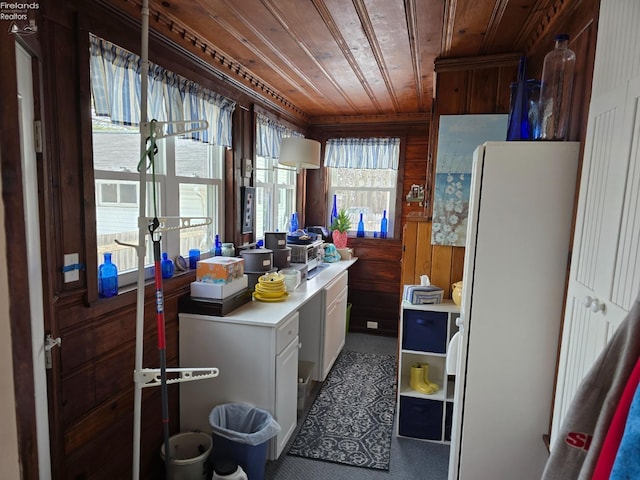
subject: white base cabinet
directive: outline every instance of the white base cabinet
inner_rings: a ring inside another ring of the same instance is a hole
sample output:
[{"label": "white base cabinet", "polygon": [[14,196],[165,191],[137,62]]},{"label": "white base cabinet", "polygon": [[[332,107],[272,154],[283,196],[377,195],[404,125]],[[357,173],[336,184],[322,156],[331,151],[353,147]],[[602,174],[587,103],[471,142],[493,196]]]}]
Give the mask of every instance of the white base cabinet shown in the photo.
[{"label": "white base cabinet", "polygon": [[180,422],[182,431],[200,430],[207,432],[211,431],[208,419],[212,408],[216,405],[233,402],[243,402],[271,412],[281,428],[281,432],[271,440],[268,450],[269,459],[277,459],[295,429],[297,420],[298,318],[298,312],[295,312],[274,326],[228,322],[222,317],[188,314],[180,314],[180,364],[196,367],[215,367],[220,370],[217,378],[180,383]]},{"label": "white base cabinet", "polygon": [[313,363],[314,367],[311,374],[311,379],[315,381],[324,381],[345,343],[346,329],[346,314],[348,290],[348,272],[345,270],[323,288],[321,295],[317,295],[300,307],[300,338],[301,348],[298,359]]},{"label": "white base cabinet", "polygon": [[[459,307],[450,301],[439,304],[423,305],[413,305],[403,300],[399,336],[399,347],[397,415],[396,427],[398,436],[414,438],[441,443],[450,443],[451,437],[455,377],[447,374],[446,361],[450,341],[457,330],[456,321],[460,311]],[[439,385],[439,390],[429,395],[414,390],[411,386],[411,366],[417,364],[428,364],[428,380]]]}]

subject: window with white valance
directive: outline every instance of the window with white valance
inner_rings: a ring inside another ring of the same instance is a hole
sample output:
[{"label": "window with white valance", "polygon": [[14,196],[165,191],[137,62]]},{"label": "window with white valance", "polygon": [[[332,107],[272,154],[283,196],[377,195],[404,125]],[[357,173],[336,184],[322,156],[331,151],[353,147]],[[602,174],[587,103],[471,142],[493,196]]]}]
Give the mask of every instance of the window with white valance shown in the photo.
[{"label": "window with white valance", "polygon": [[382,217],[386,217],[389,238],[394,236],[394,218],[396,198],[397,178],[400,153],[400,138],[383,137],[381,138],[340,138],[328,139],[325,146],[324,164],[328,171],[329,186],[327,204],[327,225],[330,225],[330,215],[333,205],[333,198],[335,194],[338,209],[345,208],[351,220],[351,234],[355,235],[361,215],[364,226],[364,236],[376,237],[380,235]]},{"label": "window with white valance", "polygon": [[[189,249],[198,248],[205,256],[210,251],[215,234],[222,234],[224,227],[224,166],[226,149],[232,145],[232,118],[235,102],[155,64],[150,64],[148,79],[148,118],[160,121],[186,121],[185,125],[167,127],[167,133],[179,132],[198,127],[188,121],[208,121],[208,129],[177,136],[169,136],[158,141],[158,153],[155,157],[155,175],[158,206],[162,216],[177,217],[210,217],[212,224],[193,228],[167,231],[162,235],[162,248],[172,258],[179,254],[186,256]],[[115,243],[115,239],[131,244],[138,244],[140,133],[141,61],[139,56],[103,39],[90,35],[90,75],[92,99],[92,136],[96,205],[96,223],[98,263],[102,262],[103,252],[110,252],[120,274],[120,286],[136,282],[137,256],[135,250]],[[145,266],[152,264],[149,245],[146,250]],[[153,199],[147,198],[148,215],[153,215]],[[147,193],[152,192],[151,179],[148,175]]]}]

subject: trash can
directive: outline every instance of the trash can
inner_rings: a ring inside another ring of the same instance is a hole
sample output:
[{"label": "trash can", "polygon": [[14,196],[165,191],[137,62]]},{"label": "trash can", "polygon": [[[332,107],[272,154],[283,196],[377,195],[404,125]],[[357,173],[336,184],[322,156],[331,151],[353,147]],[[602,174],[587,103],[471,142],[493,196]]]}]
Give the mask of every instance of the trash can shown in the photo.
[{"label": "trash can", "polygon": [[[188,432],[178,434],[169,438],[170,457],[169,470],[169,476],[168,480],[207,480],[208,466],[207,461],[212,449],[212,439],[209,434],[201,432]],[[165,462],[165,445],[163,444],[160,450],[161,457]]]},{"label": "trash can", "polygon": [[263,480],[267,455],[268,441],[280,432],[280,426],[268,411],[243,403],[228,403],[214,407],[209,416],[209,422],[212,429],[213,447],[212,457],[214,462],[224,459],[231,459],[237,462],[247,474],[249,480]]}]

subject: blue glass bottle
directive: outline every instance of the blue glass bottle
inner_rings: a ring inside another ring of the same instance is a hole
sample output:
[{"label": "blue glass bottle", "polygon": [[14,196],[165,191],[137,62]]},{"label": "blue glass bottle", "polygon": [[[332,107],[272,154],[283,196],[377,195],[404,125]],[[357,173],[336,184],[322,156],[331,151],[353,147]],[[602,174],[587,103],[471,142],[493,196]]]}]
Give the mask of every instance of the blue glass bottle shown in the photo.
[{"label": "blue glass bottle", "polygon": [[337,208],[337,199],[335,193],[333,196],[333,203],[330,219],[329,227],[330,229],[334,222],[338,215]]},{"label": "blue glass bottle", "polygon": [[98,273],[98,282],[99,296],[102,298],[106,298],[118,295],[118,274],[116,265],[111,262],[111,258],[112,254],[107,251],[104,255],[104,262],[99,266]]},{"label": "blue glass bottle", "polygon": [[363,213],[360,213],[360,216],[357,229],[357,237],[365,237],[365,233],[363,219]]},{"label": "blue glass bottle", "polygon": [[296,232],[298,229],[298,216],[297,212],[294,212],[292,215],[290,225],[290,232]]},{"label": "blue glass bottle", "polygon": [[219,233],[215,235],[214,250],[214,256],[221,256],[222,254],[222,244],[219,237]]},{"label": "blue glass bottle", "polygon": [[526,57],[522,56],[520,60],[518,72],[518,80],[515,88],[514,96],[511,101],[512,105],[510,111],[508,121],[507,141],[522,140],[528,140],[530,137],[530,133],[528,109],[529,105],[527,84],[526,77]]},{"label": "blue glass bottle", "polygon": [[383,218],[381,219],[380,234],[380,238],[387,238],[388,228],[388,221],[386,217],[386,210],[384,210],[383,213]]},{"label": "blue glass bottle", "polygon": [[172,260],[168,258],[167,252],[163,252],[162,255],[161,269],[162,273],[162,278],[170,278],[173,276],[175,268]]}]

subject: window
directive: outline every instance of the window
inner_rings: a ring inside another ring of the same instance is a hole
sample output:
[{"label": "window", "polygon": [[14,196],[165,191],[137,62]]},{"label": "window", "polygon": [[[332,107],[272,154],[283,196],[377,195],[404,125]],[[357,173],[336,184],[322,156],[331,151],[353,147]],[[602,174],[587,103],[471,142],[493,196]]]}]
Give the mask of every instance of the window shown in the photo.
[{"label": "window", "polygon": [[[197,227],[164,231],[161,235],[161,247],[172,257],[178,254],[186,255],[189,249],[196,248],[209,253],[215,234],[224,231],[224,170],[225,146],[231,143],[231,116],[235,104],[222,97],[151,63],[149,75],[149,117],[164,121],[181,121],[186,123],[165,127],[165,135],[157,141],[158,152],[154,157],[155,189],[150,169],[147,169],[146,216],[211,218],[212,224]],[[140,159],[141,136],[139,129],[139,92],[140,86],[139,57],[97,37],[91,36],[92,132],[96,203],[96,220],[98,264],[102,263],[104,252],[112,252],[112,260],[118,268],[121,286],[135,282],[138,262],[135,248],[119,245],[115,240],[137,246],[139,233],[140,169],[148,166],[148,158]],[[183,132],[190,127],[189,119],[209,121],[209,129],[171,136],[170,131]],[[150,234],[147,238],[145,266],[153,264]]]},{"label": "window", "polygon": [[[179,254],[186,255],[190,248],[197,248],[207,253],[213,244],[214,234],[222,231],[224,222],[223,171],[225,148],[179,137],[168,137],[158,142],[159,149],[156,158],[156,194],[160,216],[211,218],[213,223],[205,226],[166,232],[162,233],[162,249],[173,256]],[[135,249],[117,244],[115,240],[134,245],[138,244],[139,191],[139,174],[137,170],[140,137],[137,127],[114,127],[104,119],[94,117],[92,125],[93,151],[96,191],[96,219],[98,262],[102,263],[104,252],[111,252],[113,261],[121,274],[136,270],[138,263]],[[154,203],[151,176],[147,173],[147,216],[154,216]],[[148,241],[145,265],[150,266],[153,262],[151,245]],[[135,275],[131,275],[130,281],[135,281]],[[178,198],[177,202],[166,200]]]},{"label": "window", "polygon": [[345,138],[328,140],[325,150],[325,165],[328,169],[329,185],[327,211],[327,222],[329,226],[334,194],[338,209],[345,208],[351,219],[351,234],[355,235],[361,213],[366,236],[375,237],[379,235],[382,219],[385,214],[388,222],[388,237],[394,237],[394,226],[393,222],[396,198],[398,164],[399,160],[399,138],[370,138],[364,139]]},{"label": "window", "polygon": [[296,208],[296,171],[286,167],[278,167],[278,161],[274,159],[257,156],[255,161],[256,211],[256,238],[264,238],[264,231],[288,231],[290,217]]},{"label": "window", "polygon": [[291,214],[296,211],[297,172],[289,167],[280,167],[278,161],[280,150],[280,143],[282,138],[301,135],[261,114],[256,114],[256,154],[254,172],[256,192],[256,216],[255,239],[263,238],[266,231],[288,231]]}]

